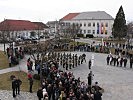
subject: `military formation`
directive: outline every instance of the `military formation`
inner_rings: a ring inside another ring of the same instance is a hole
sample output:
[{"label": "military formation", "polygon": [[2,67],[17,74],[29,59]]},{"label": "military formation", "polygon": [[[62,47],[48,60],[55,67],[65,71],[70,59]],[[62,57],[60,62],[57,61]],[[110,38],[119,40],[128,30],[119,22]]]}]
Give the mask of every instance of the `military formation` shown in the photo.
[{"label": "military formation", "polygon": [[52,60],[57,62],[59,66],[60,65],[61,66],[66,70],[74,68],[82,64],[84,63],[82,62],[86,62],[86,55],[84,54],[80,55],[68,53],[63,52],[65,53],[54,52],[53,53],[49,53],[47,57],[48,57],[49,60]]}]

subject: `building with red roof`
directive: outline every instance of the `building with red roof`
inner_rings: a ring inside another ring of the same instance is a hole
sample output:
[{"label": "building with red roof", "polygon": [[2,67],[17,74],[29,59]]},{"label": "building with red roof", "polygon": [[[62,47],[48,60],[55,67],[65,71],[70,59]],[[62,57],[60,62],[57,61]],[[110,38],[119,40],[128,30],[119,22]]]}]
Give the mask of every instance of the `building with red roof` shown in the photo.
[{"label": "building with red roof", "polygon": [[79,14],[81,13],[70,13],[68,14],[61,19],[60,21],[67,20],[71,20]]},{"label": "building with red roof", "polygon": [[0,29],[1,33],[4,32],[8,33],[6,35],[6,36],[10,36],[10,38],[16,38],[18,36],[25,36],[23,37],[28,36],[32,35],[31,34],[31,32],[37,33],[36,34],[37,36],[38,32],[38,29],[41,35],[44,31],[45,33],[45,28],[48,28],[46,25],[41,22],[33,22],[26,20],[18,20],[6,19],[0,23]]},{"label": "building with red roof", "polygon": [[[62,34],[66,32],[66,33],[70,32],[70,34],[75,34],[75,33],[71,31],[75,30],[78,30],[78,33],[80,33],[84,35],[85,37],[88,34],[90,34],[94,36],[95,37],[107,37],[112,36],[112,27],[114,20],[114,18],[110,15],[104,11],[91,11],[87,12],[73,13],[70,13],[66,15],[62,18],[61,17],[59,24],[60,22],[60,33]],[[77,29],[72,29],[73,26],[79,28]],[[68,29],[71,29],[69,32]]]}]

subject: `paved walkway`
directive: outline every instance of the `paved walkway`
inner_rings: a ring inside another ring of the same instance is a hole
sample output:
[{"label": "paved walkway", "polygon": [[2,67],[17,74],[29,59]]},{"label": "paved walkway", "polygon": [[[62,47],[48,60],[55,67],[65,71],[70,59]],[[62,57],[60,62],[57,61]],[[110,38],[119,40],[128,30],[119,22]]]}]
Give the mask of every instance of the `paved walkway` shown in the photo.
[{"label": "paved walkway", "polygon": [[25,55],[24,59],[20,60],[19,64],[14,67],[12,67],[0,70],[0,74],[3,74],[9,72],[16,71],[20,71],[20,70],[25,72],[29,72],[27,70],[26,63],[27,59],[31,56],[27,55]]},{"label": "paved walkway", "polygon": [[2,90],[0,90],[0,100],[38,100],[38,97],[37,99],[36,93],[22,92],[20,92],[20,95],[17,95],[16,98],[13,98],[12,95],[12,91]]},{"label": "paved walkway", "polygon": [[[132,79],[133,73],[133,69],[130,69],[129,66],[129,60],[128,63],[127,68],[112,66],[106,65],[106,61],[105,60],[107,56],[107,54],[103,54],[97,53],[86,52],[87,57],[87,61],[89,61],[89,58],[90,60],[93,53],[94,57],[94,67],[92,69],[93,75],[94,73],[93,83],[97,81],[98,81],[100,86],[104,88],[105,91],[103,95],[103,100],[133,100],[133,94],[132,96],[133,90],[133,77]],[[82,64],[82,65],[75,68],[69,71],[72,71],[74,73],[75,77],[80,77],[81,79],[82,80],[87,82],[87,76],[89,72],[88,65],[88,63],[87,63]],[[3,70],[1,71],[0,69],[0,74],[3,73],[10,71],[17,70],[27,71],[26,65],[26,61],[29,56],[25,56],[25,57],[21,62],[20,60],[20,65],[18,65],[15,67]],[[21,99],[21,95],[19,99],[16,100],[38,100],[34,98],[37,96],[36,95],[36,93],[32,94],[25,93],[23,94],[22,92],[22,97]],[[0,91],[0,97],[2,98],[10,96],[10,99],[1,99],[4,100],[13,100],[12,98],[12,94],[9,90],[9,92],[5,91]],[[70,52],[73,53],[77,53],[79,55],[85,53],[83,52]],[[30,97],[29,95],[31,95],[31,97],[32,99],[27,98]],[[64,68],[63,70],[65,70]]]}]

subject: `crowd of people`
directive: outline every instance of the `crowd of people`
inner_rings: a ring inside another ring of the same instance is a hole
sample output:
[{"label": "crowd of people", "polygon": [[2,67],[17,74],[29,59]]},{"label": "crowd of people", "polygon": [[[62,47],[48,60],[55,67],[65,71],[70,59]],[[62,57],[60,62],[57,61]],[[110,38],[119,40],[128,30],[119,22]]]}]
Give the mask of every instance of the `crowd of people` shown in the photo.
[{"label": "crowd of people", "polygon": [[[46,54],[45,62],[44,62],[42,67],[41,63],[43,62],[39,61],[39,55],[37,55],[37,62],[36,60],[35,63],[35,68],[38,72],[39,75],[42,74],[41,81],[41,87],[38,89],[37,94],[39,100],[102,100],[102,94],[103,90],[98,84],[98,82],[95,82],[95,85],[92,85],[92,79],[93,75],[90,73],[89,73],[87,78],[88,80],[88,84],[83,81],[80,80],[80,77],[76,79],[72,72],[70,72],[69,73],[68,68],[69,70],[82,64],[86,62],[86,56],[84,53],[81,55],[66,53],[53,52],[51,53]],[[33,77],[32,73],[33,69],[32,70],[33,63],[31,59],[29,58],[27,61],[28,77],[30,88],[29,90],[32,94]],[[66,69],[64,70],[61,69]],[[41,70],[41,74],[40,72]],[[90,65],[91,67],[91,64]]]},{"label": "crowd of people", "polygon": [[40,100],[44,99],[42,100],[102,100],[102,88],[98,86],[98,82],[96,82],[94,86],[89,85],[91,84],[86,84],[85,82],[80,80],[80,77],[76,79],[72,72],[68,72],[60,70],[58,68],[54,62],[55,61],[51,61],[49,68],[47,72],[48,73],[43,74],[42,87],[37,91],[37,95],[39,99]]},{"label": "crowd of people", "polygon": [[109,49],[105,46],[103,47],[100,42],[99,44],[94,42],[92,43],[87,43],[81,44],[78,42],[75,44],[64,43],[60,43],[53,45],[52,44],[52,49],[56,50],[67,51],[76,51],[91,52],[99,52],[103,53],[101,52],[108,53],[109,51]]},{"label": "crowd of people", "polygon": [[24,55],[24,53],[22,47],[17,48],[19,47],[14,48],[12,47],[8,47],[6,50],[7,55],[8,57],[9,63],[9,67],[13,66],[11,65],[15,65],[19,64],[19,59],[23,59]]}]

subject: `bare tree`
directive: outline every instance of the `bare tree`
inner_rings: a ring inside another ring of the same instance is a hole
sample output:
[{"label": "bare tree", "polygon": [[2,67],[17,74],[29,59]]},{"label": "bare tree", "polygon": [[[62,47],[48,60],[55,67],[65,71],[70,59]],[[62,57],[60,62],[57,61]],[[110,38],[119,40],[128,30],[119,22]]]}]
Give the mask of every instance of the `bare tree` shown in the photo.
[{"label": "bare tree", "polygon": [[128,36],[133,38],[133,22],[129,22],[127,25],[127,30]]},{"label": "bare tree", "polygon": [[9,41],[10,37],[10,32],[11,32],[10,28],[10,24],[8,22],[7,23],[5,19],[4,21],[0,23],[1,37],[1,39],[4,45],[4,53],[5,51],[5,43]]}]

